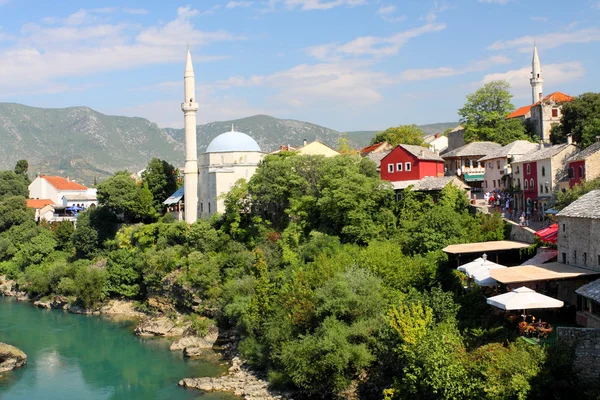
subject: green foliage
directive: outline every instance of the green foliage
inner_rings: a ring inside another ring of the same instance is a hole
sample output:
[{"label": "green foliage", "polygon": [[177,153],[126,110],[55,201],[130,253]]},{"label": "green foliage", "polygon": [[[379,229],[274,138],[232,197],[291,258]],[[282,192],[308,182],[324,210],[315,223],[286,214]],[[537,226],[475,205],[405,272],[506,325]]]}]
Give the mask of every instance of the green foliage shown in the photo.
[{"label": "green foliage", "polygon": [[28,190],[28,181],[25,175],[16,173],[12,171],[0,171],[0,201],[8,197],[19,196],[26,198],[28,198],[29,193]]},{"label": "green foliage", "polygon": [[172,194],[177,190],[179,174],[180,171],[166,161],[154,157],[148,164],[146,168],[142,173],[142,177],[143,183],[147,186],[153,197],[153,204],[157,212],[161,212],[164,208],[163,202]]},{"label": "green foliage", "polygon": [[57,243],[57,249],[72,249],[72,244],[71,239],[73,234],[75,230],[73,222],[69,221],[63,221],[58,223],[57,224],[56,228],[52,231],[55,239]]},{"label": "green foliage", "polygon": [[139,296],[140,292],[142,263],[138,255],[133,251],[125,249],[120,249],[110,253],[106,266],[106,285],[105,290],[111,295],[115,295],[130,298],[135,298]]},{"label": "green foliage", "polygon": [[29,165],[27,160],[18,160],[16,164],[14,170],[15,174],[20,175],[24,175],[26,178],[29,167]]},{"label": "green foliage", "polygon": [[414,124],[411,125],[403,125],[396,127],[392,127],[375,135],[371,141],[371,144],[386,142],[395,147],[400,144],[416,145],[419,146],[428,147],[424,140],[425,133]]},{"label": "green foliage", "polygon": [[559,191],[557,195],[557,199],[555,207],[560,210],[564,208],[585,194],[593,190],[600,189],[600,177],[587,181],[581,183],[576,185],[572,188],[566,190],[565,192]]},{"label": "green foliage", "polygon": [[29,212],[26,207],[26,198],[19,196],[8,196],[0,199],[0,232],[8,230],[13,226],[17,226],[24,223],[27,220],[33,220],[33,214]]},{"label": "green foliage", "polygon": [[147,185],[137,186],[134,180],[124,173],[116,173],[115,175],[100,183],[97,188],[98,189],[97,196],[100,204],[121,218],[126,222],[132,222],[143,221],[147,222],[157,220],[158,214],[153,205],[153,197]]},{"label": "green foliage", "polygon": [[506,120],[505,117],[515,108],[511,102],[510,85],[505,81],[492,81],[468,96],[465,104],[458,112],[461,124],[465,127],[465,142],[482,141],[492,141],[504,145],[516,140],[533,140],[524,123],[518,119],[512,119]]},{"label": "green foliage", "polygon": [[567,140],[567,135],[572,134],[573,141],[579,144],[584,148],[592,144],[596,141],[596,136],[600,135],[600,93],[593,93],[589,92],[576,97],[573,101],[562,104],[561,113],[561,123],[552,127],[550,139],[554,143],[565,143]]},{"label": "green foliage", "polygon": [[86,308],[92,308],[98,305],[105,297],[106,272],[96,267],[80,268],[74,279],[75,293],[79,302]]}]

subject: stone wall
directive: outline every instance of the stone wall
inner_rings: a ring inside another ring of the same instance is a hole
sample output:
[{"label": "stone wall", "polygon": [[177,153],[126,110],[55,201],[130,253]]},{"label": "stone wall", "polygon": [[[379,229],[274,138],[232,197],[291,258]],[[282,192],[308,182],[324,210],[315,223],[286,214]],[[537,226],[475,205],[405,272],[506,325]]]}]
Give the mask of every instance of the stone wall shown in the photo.
[{"label": "stone wall", "polygon": [[558,261],[563,263],[563,253],[566,263],[593,270],[600,270],[600,239],[600,219],[568,217],[558,215],[559,232],[558,241]]},{"label": "stone wall", "polygon": [[505,219],[505,222],[511,226],[510,234],[509,236],[509,240],[516,241],[534,244],[535,240],[534,230],[528,227],[521,226],[515,222]]},{"label": "stone wall", "polygon": [[459,130],[455,130],[448,133],[448,143],[447,147],[446,152],[449,152],[465,145],[464,134],[464,129],[457,129]]},{"label": "stone wall", "polygon": [[579,372],[579,377],[584,381],[592,383],[597,383],[599,377],[600,365],[600,330],[596,329],[587,328],[557,327],[557,341],[574,345],[575,356],[574,363],[575,370]]}]

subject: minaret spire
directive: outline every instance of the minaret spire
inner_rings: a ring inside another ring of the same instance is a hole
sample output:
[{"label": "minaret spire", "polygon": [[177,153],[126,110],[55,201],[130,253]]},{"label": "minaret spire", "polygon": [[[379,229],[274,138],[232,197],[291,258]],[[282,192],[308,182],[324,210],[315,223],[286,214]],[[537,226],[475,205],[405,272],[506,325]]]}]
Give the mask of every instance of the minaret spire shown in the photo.
[{"label": "minaret spire", "polygon": [[543,90],[543,82],[541,66],[537,49],[535,42],[534,46],[532,62],[532,76],[530,82],[532,89],[532,104],[542,100]]},{"label": "minaret spire", "polygon": [[195,79],[189,44],[188,41],[186,61],[184,76],[184,101],[181,106],[184,116],[185,144],[184,188],[185,220],[188,224],[196,222],[198,209],[198,171],[197,150],[196,127],[196,113],[198,109],[198,105],[195,99]]}]

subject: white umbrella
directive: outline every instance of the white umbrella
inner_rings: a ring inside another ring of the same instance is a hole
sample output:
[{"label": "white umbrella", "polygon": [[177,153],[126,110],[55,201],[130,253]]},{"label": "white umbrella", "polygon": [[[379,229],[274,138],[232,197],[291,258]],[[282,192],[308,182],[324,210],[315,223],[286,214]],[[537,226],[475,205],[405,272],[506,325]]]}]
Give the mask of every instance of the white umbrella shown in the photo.
[{"label": "white umbrella", "polygon": [[521,287],[510,292],[488,298],[487,303],[504,310],[521,310],[547,308],[559,308],[564,305],[563,301],[558,300],[548,296],[538,293],[533,290],[526,287]]},{"label": "white umbrella", "polygon": [[499,284],[496,280],[491,277],[490,270],[494,269],[503,268],[508,268],[505,266],[497,264],[489,266],[489,268],[477,270],[472,276],[476,284],[480,286],[499,286]]},{"label": "white umbrella", "polygon": [[462,265],[457,268],[460,271],[464,272],[469,278],[473,278],[475,274],[481,271],[486,271],[494,268],[505,267],[501,265],[488,260],[487,259],[487,255],[484,254],[483,257],[478,258],[475,260],[466,264]]}]

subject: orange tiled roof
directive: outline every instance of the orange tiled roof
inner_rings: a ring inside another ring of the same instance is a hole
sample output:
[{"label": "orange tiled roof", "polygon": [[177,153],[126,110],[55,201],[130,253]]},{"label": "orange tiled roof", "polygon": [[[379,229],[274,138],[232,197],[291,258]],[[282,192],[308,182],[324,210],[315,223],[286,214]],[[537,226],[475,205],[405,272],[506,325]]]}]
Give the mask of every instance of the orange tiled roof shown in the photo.
[{"label": "orange tiled roof", "polygon": [[534,105],[530,105],[522,107],[521,107],[516,110],[507,116],[506,119],[514,118],[524,116],[528,113],[530,112],[530,110],[533,106]]},{"label": "orange tiled roof", "polygon": [[360,150],[360,154],[363,155],[370,153],[375,150],[385,142],[380,142],[366,147]]},{"label": "orange tiled roof", "polygon": [[59,176],[52,176],[40,175],[40,178],[44,179],[54,187],[55,189],[60,190],[84,191],[88,189],[87,187]]},{"label": "orange tiled roof", "polygon": [[47,205],[53,205],[55,204],[52,200],[48,199],[27,199],[26,202],[26,206],[29,208],[40,209],[46,206]]},{"label": "orange tiled roof", "polygon": [[574,98],[561,92],[554,92],[544,97],[542,101],[545,102],[549,100],[551,100],[557,103],[568,102],[572,101]]}]

